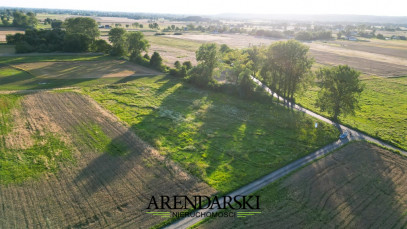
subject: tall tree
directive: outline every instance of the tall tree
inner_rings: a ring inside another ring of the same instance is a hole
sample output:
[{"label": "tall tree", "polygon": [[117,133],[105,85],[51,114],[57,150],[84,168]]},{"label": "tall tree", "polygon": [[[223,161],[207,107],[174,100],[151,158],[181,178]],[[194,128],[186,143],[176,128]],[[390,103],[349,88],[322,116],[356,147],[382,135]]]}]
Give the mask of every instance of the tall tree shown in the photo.
[{"label": "tall tree", "polygon": [[125,29],[121,28],[112,28],[109,32],[108,34],[109,40],[112,44],[112,46],[111,55],[118,56],[122,56],[126,55],[127,51],[127,40],[126,36],[127,32]]},{"label": "tall tree", "polygon": [[136,31],[138,32],[132,32],[128,33],[127,38],[128,46],[128,50],[131,56],[130,56],[133,60],[141,57],[141,53],[144,51],[147,51],[149,45],[148,41],[144,38],[144,36],[142,32]]},{"label": "tall tree", "polygon": [[317,77],[321,80],[321,89],[318,94],[318,97],[316,105],[322,110],[320,111],[326,111],[333,116],[333,120],[338,120],[339,115],[347,115],[349,114],[354,115],[355,111],[358,107],[358,99],[360,95],[363,90],[363,86],[359,79],[360,72],[353,69],[346,65],[344,66],[340,65],[335,67],[325,68],[320,69],[317,73]]},{"label": "tall tree", "polygon": [[216,44],[212,43],[212,44],[202,44],[196,52],[196,60],[198,61],[198,65],[192,69],[191,73],[191,77],[190,79],[200,86],[206,86],[209,84],[214,82],[213,76],[214,70],[217,66],[218,60],[218,53],[217,49]]},{"label": "tall tree", "polygon": [[77,17],[75,18],[69,18],[65,20],[65,27],[67,34],[84,34],[88,36],[91,40],[96,40],[96,38],[100,36],[100,34],[97,22],[93,19],[88,17]]},{"label": "tall tree", "polygon": [[310,71],[313,63],[313,59],[307,56],[309,48],[298,41],[292,40],[284,41],[277,42],[271,45],[266,52],[266,59],[262,70],[263,76],[268,83],[272,90],[274,89],[278,93],[285,98],[293,101],[295,92],[302,86],[306,85],[305,83],[309,81]]}]

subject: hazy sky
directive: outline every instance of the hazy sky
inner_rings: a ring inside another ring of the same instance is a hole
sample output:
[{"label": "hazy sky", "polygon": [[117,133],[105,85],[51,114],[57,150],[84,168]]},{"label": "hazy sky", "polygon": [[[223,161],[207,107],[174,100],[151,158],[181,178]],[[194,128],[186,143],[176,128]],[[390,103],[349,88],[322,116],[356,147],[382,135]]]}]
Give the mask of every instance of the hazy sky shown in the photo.
[{"label": "hazy sky", "polygon": [[0,6],[43,8],[76,9],[110,11],[141,12],[172,13],[175,14],[207,14],[230,13],[267,14],[349,14],[372,15],[397,16],[407,16],[407,0],[401,0],[334,0],[279,0],[277,1],[271,0],[202,0],[198,1],[190,0],[96,0],[16,0],[0,0]]}]

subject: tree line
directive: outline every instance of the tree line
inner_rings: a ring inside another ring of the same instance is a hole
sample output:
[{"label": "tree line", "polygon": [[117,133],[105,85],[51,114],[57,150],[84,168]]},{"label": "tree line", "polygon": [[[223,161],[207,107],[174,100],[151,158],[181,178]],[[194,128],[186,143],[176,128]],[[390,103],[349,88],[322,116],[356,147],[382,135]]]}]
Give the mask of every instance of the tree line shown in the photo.
[{"label": "tree line", "polygon": [[14,35],[7,35],[6,38],[8,44],[15,45],[15,49],[17,53],[39,52],[53,52],[57,51],[74,52],[85,52],[89,51],[98,52],[107,52],[110,46],[106,41],[99,39],[100,33],[96,21],[93,19],[85,17],[79,17],[75,18],[69,18],[60,24],[54,25],[52,30],[33,29],[31,28],[25,30],[25,34],[18,33]]},{"label": "tree line", "polygon": [[38,24],[38,20],[33,12],[30,12],[24,13],[20,11],[12,11],[8,10],[4,12],[0,15],[0,17],[2,22],[2,26],[10,26],[28,28],[33,28]]},{"label": "tree line", "polygon": [[[272,100],[272,96],[265,96],[264,90],[254,83],[252,77],[259,79],[262,83],[287,101],[295,102],[295,96],[306,90],[317,77],[321,88],[318,94],[317,106],[323,111],[327,111],[336,121],[340,115],[353,114],[358,107],[358,98],[363,90],[363,86],[358,78],[361,73],[347,66],[324,67],[314,72],[310,69],[314,61],[308,54],[309,47],[295,40],[276,42],[267,47],[263,46],[240,50],[232,49],[225,45],[219,47],[215,44],[203,44],[196,52],[197,65],[188,69],[179,63],[175,63],[175,69],[170,69],[170,74],[184,78],[189,82],[201,87],[233,93],[245,98],[262,99],[266,97]],[[226,83],[219,83],[219,81],[226,81]]]}]

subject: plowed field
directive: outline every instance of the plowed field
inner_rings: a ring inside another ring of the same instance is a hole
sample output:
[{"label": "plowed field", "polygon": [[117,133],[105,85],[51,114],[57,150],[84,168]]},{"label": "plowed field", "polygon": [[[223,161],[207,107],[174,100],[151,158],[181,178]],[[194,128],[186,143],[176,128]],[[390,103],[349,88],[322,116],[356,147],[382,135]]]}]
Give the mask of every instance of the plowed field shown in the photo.
[{"label": "plowed field", "polygon": [[131,131],[113,116],[87,97],[74,93],[48,93],[44,92],[24,96],[21,100],[21,108],[14,113],[14,121],[12,129],[9,133],[14,148],[24,148],[30,145],[29,139],[31,134],[46,131],[53,134],[57,133],[66,144],[72,147],[74,162],[60,163],[59,169],[56,173],[46,172],[42,174],[40,178],[29,179],[17,184],[0,184],[0,228],[146,228],[158,223],[164,219],[159,217],[146,214],[146,208],[152,195],[173,195],[177,194],[188,195],[198,194],[209,195],[216,191],[186,173],[175,164],[162,156],[154,149],[142,141]]},{"label": "plowed field", "polygon": [[407,188],[406,184],[407,176],[407,159],[401,156],[365,142],[357,142],[349,145],[318,161],[306,167],[285,179],[270,186],[259,192],[262,213],[244,218],[225,218],[214,220],[202,225],[201,228],[407,228]]}]

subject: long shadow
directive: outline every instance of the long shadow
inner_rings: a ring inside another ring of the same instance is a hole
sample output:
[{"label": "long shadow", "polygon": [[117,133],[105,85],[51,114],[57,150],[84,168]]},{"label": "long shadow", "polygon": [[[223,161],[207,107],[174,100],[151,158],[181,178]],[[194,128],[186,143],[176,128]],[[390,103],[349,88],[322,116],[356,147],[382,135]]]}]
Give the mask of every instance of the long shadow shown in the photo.
[{"label": "long shadow", "polygon": [[300,112],[292,112],[288,109],[277,105],[263,104],[249,100],[234,98],[230,95],[203,90],[190,85],[182,85],[168,95],[169,90],[175,86],[179,81],[165,77],[166,82],[150,96],[164,96],[158,108],[154,109],[139,122],[132,126],[133,131],[144,140],[161,149],[174,160],[182,164],[189,172],[203,179],[208,183],[222,192],[231,191],[309,153],[330,142],[323,129],[315,129],[313,121]]},{"label": "long shadow", "polygon": [[[86,187],[87,191],[91,194],[103,188],[108,186],[119,177],[124,177],[134,165],[134,162],[141,162],[142,154],[145,149],[134,144],[133,135],[128,129],[128,131],[118,136],[110,142],[106,149],[106,151],[92,160],[76,177],[74,181],[76,183],[85,183],[81,186]],[[116,149],[120,143],[120,152]],[[89,149],[83,149],[83,151],[89,151]],[[114,155],[115,152],[118,155]]]}]

